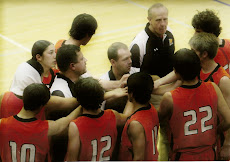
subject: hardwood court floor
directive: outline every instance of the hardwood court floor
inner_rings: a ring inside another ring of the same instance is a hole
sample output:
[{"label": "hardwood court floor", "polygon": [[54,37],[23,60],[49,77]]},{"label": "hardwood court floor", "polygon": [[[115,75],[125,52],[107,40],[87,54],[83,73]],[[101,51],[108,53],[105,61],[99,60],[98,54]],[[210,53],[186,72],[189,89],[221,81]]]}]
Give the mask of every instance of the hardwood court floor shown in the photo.
[{"label": "hardwood court floor", "polygon": [[68,38],[68,31],[74,17],[81,13],[88,13],[93,15],[98,21],[98,29],[89,44],[82,48],[84,56],[88,59],[87,66],[89,72],[94,76],[99,76],[109,70],[110,66],[107,56],[107,49],[110,44],[117,41],[123,42],[129,45],[132,40],[137,33],[142,30],[147,22],[147,10],[154,2],[160,2],[169,8],[169,26],[172,30],[176,41],[176,49],[188,47],[188,41],[193,33],[193,29],[191,25],[191,19],[197,10],[201,11],[207,8],[215,10],[218,14],[222,22],[223,29],[220,38],[230,38],[229,20],[230,10],[230,0],[224,0],[219,1],[215,0],[171,0],[0,0],[0,66],[1,70],[0,75],[0,93],[8,90],[10,86],[13,76],[18,65],[31,57],[30,51],[32,46],[35,41],[42,39],[48,40],[54,43],[59,39]]}]

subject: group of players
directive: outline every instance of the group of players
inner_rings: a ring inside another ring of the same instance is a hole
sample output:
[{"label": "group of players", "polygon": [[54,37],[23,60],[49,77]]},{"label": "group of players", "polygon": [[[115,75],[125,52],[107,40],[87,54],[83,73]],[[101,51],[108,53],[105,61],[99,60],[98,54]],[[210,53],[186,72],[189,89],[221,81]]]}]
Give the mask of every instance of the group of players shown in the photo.
[{"label": "group of players", "polygon": [[[222,159],[229,160],[230,156],[230,140],[228,128],[230,127],[230,81],[229,70],[230,49],[229,40],[217,38],[221,32],[220,21],[216,14],[210,10],[198,12],[191,21],[196,32],[189,42],[191,49],[181,49],[174,53],[175,47],[173,34],[167,30],[168,20],[168,10],[164,5],[157,3],[148,8],[148,22],[144,30],[139,33],[131,43],[130,50],[124,43],[118,42],[113,43],[108,49],[108,58],[111,64],[111,69],[99,79],[91,77],[86,70],[86,60],[80,49],[80,45],[86,45],[94,34],[98,26],[95,18],[88,14],[80,14],[73,21],[69,34],[69,40],[59,40],[55,46],[49,41],[41,40],[35,42],[32,48],[32,58],[26,62],[20,64],[14,76],[10,90],[1,96],[0,123],[0,155],[2,161],[91,161],[120,160],[124,161],[133,160],[218,160]],[[160,128],[161,139],[158,141],[159,124]],[[159,98],[155,94],[164,96]]]}]

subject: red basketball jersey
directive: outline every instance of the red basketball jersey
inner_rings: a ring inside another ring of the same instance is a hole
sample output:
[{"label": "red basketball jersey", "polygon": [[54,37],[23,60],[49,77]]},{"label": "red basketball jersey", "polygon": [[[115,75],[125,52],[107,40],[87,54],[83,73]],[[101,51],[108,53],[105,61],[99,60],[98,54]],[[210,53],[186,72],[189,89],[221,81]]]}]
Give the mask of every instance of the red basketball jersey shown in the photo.
[{"label": "red basketball jersey", "polygon": [[58,40],[55,45],[55,51],[57,54],[57,50],[64,44],[66,40],[62,39],[60,40]]},{"label": "red basketball jersey", "polygon": [[19,113],[23,106],[23,102],[22,99],[19,98],[15,96],[16,95],[12,92],[8,91],[9,92],[5,92],[2,99],[1,106],[0,118],[4,118],[9,117],[15,115]]},{"label": "red basketball jersey", "polygon": [[52,68],[51,70],[50,68],[50,72],[48,76],[46,77],[43,76],[42,81],[43,85],[44,84],[50,89],[54,81],[56,75],[59,71],[59,69]]},{"label": "red basketball jersey", "polygon": [[[169,122],[172,135],[173,139],[173,152],[174,154],[178,152],[183,153],[191,153],[194,157],[197,156],[204,151],[209,149],[212,150],[212,157],[210,154],[214,161],[214,152],[212,148],[215,143],[216,139],[217,119],[217,108],[218,100],[217,95],[213,86],[211,82],[199,82],[198,84],[191,86],[182,86],[177,88],[171,92],[173,100],[173,113]],[[211,160],[207,157],[201,156],[202,159],[194,159],[199,160]]]},{"label": "red basketball jersey", "polygon": [[106,161],[111,159],[112,153],[116,143],[117,134],[116,119],[115,114],[111,111],[113,110],[104,110],[106,111],[102,111],[99,115],[95,115],[83,114],[84,115],[78,118],[73,121],[77,126],[79,131],[81,143],[81,147],[79,161]]},{"label": "red basketball jersey", "polygon": [[229,68],[230,64],[230,40],[224,39],[222,39],[223,41],[222,45],[219,46],[217,54],[214,59],[214,61],[218,63],[226,70],[229,75],[230,73],[230,66]]},{"label": "red basketball jersey", "polygon": [[137,121],[143,126],[145,133],[146,142],[145,149],[145,161],[149,160],[154,161],[158,160],[157,142],[157,138],[159,125],[159,121],[157,112],[154,106],[152,105],[147,106],[149,107],[144,107],[139,109],[130,116],[125,125],[122,133],[120,150],[119,153],[119,160],[126,161],[134,160],[133,159],[133,147],[131,142],[129,139],[127,130],[129,125],[132,121]]},{"label": "red basketball jersey", "polygon": [[25,119],[20,118],[17,116],[10,116],[12,117],[2,119],[0,125],[0,149],[1,157],[3,162],[11,162],[19,161],[17,162],[32,161],[45,161],[45,159],[47,155],[49,150],[48,137],[48,121],[43,121],[35,119],[37,118]]},{"label": "red basketball jersey", "polygon": [[[12,92],[8,91],[9,92],[5,92],[2,99],[1,105],[0,118],[5,118],[18,114],[21,110],[23,106],[23,100],[15,96],[16,95]],[[44,106],[41,110],[36,116],[37,119],[45,120],[45,108]]]},{"label": "red basketball jersey", "polygon": [[225,71],[223,67],[218,64],[217,66],[212,72],[208,73],[203,73],[201,69],[200,74],[200,78],[201,80],[206,82],[209,81],[216,83],[218,85],[219,85],[220,79],[224,76],[228,76],[226,77],[230,78],[230,75]]}]

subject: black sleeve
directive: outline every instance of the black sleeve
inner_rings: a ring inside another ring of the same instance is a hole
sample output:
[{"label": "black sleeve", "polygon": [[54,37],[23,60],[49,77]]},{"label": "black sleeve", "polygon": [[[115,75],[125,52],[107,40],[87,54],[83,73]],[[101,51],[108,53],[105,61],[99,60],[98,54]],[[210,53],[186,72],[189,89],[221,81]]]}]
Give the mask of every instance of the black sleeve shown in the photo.
[{"label": "black sleeve", "polygon": [[56,91],[53,91],[51,95],[54,96],[56,96],[65,97],[63,92],[59,90],[54,90]]},{"label": "black sleeve", "polygon": [[140,68],[140,50],[138,45],[136,44],[134,44],[131,49],[130,51],[132,55],[131,54],[132,63],[132,67]]}]

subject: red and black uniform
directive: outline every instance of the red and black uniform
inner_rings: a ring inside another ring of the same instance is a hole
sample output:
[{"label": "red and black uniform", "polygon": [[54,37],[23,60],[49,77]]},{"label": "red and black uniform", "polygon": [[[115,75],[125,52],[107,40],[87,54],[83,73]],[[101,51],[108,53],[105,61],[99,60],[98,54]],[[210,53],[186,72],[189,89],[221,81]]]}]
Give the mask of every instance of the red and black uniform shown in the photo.
[{"label": "red and black uniform", "polygon": [[35,118],[25,119],[20,118],[16,115],[8,118],[4,118],[1,120],[0,127],[0,150],[1,158],[3,162],[18,161],[39,161],[44,162],[48,155],[49,148],[48,135],[48,121],[42,121]]},{"label": "red and black uniform", "polygon": [[198,161],[203,160],[215,160],[215,154],[214,147],[217,137],[216,133],[217,129],[217,108],[218,100],[216,92],[211,82],[199,82],[195,85],[191,86],[186,86],[184,85],[175,89],[176,90],[171,91],[173,102],[173,112],[169,122],[170,126],[170,131],[172,134],[172,142],[171,146],[173,147],[172,160],[183,160],[181,161],[190,160],[194,160]]},{"label": "red and black uniform", "polygon": [[214,70],[212,72],[208,73],[203,73],[202,69],[200,72],[200,77],[198,78],[205,82],[210,81],[216,83],[218,86],[219,84],[219,83],[222,77],[227,76],[229,79],[230,77],[230,75],[226,72],[222,66],[221,67],[219,63]]},{"label": "red and black uniform", "polygon": [[90,160],[97,161],[106,161],[111,159],[112,153],[116,143],[117,134],[116,119],[115,114],[111,111],[113,110],[106,110],[99,113],[101,114],[96,115],[84,114],[73,121],[76,125],[78,127],[80,138],[81,144],[81,148],[80,152],[79,161],[92,161]]},{"label": "red and black uniform", "polygon": [[19,113],[23,106],[23,101],[12,92],[8,91],[9,92],[5,92],[2,99],[1,106],[0,118],[4,118],[9,117],[15,115]]},{"label": "red and black uniform", "polygon": [[214,59],[214,61],[218,63],[226,70],[229,75],[230,73],[230,66],[229,68],[230,64],[230,40],[224,39],[222,39],[222,44],[219,46],[217,54]]},{"label": "red and black uniform", "polygon": [[[202,71],[201,69],[200,75],[200,79],[206,82],[209,81],[213,82],[217,84],[219,87],[219,83],[222,77],[227,76],[229,79],[230,77],[230,76],[224,68],[218,64],[216,68],[211,72],[210,73],[206,73],[206,74],[202,72]],[[224,138],[224,133],[221,133],[218,139],[217,146],[217,155],[219,155],[219,153],[223,144],[225,137]],[[218,122],[219,124],[222,120],[222,117],[218,114],[219,120],[218,118]]]},{"label": "red and black uniform", "polygon": [[56,74],[60,71],[57,69],[52,68],[51,70],[50,68],[50,72],[48,76],[47,77],[43,77],[42,79],[42,83],[44,84],[50,89],[54,81]]},{"label": "red and black uniform", "polygon": [[[9,92],[5,92],[2,99],[1,104],[0,118],[5,118],[18,114],[21,110],[23,106],[23,100],[18,97],[12,92],[8,91]],[[45,108],[44,106],[41,110],[36,116],[37,119],[45,120]]]},{"label": "red and black uniform", "polygon": [[60,41],[59,39],[55,45],[55,51],[57,54],[57,51],[60,47],[64,45],[66,41],[65,39],[61,39]]},{"label": "red and black uniform", "polygon": [[145,147],[145,161],[150,160],[150,161],[157,160],[158,160],[157,142],[157,138],[159,125],[159,121],[157,112],[154,106],[152,105],[147,106],[149,107],[144,107],[139,109],[130,116],[127,121],[124,127],[122,134],[121,144],[119,154],[119,160],[126,161],[134,160],[133,159],[133,147],[131,142],[128,136],[128,130],[129,124],[133,121],[137,121],[143,126],[145,133],[145,140],[146,138]]}]

